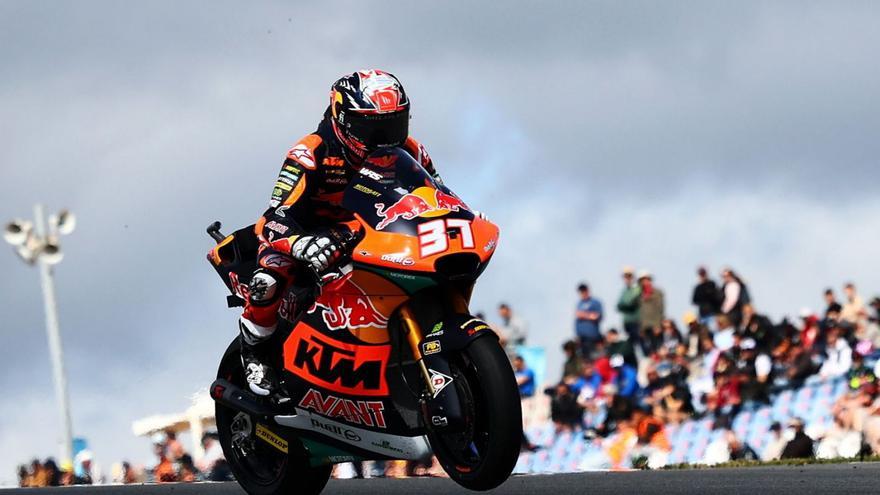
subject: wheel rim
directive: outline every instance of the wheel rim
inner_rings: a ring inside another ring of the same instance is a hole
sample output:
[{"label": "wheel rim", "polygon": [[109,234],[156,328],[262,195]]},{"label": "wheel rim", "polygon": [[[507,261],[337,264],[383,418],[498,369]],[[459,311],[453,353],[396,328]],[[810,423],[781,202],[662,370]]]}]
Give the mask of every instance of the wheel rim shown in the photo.
[{"label": "wheel rim", "polygon": [[[276,484],[283,478],[287,468],[288,456],[266,442],[256,437],[255,432],[257,422],[246,413],[233,410],[217,403],[217,423],[218,429],[226,429],[222,433],[228,438],[228,445],[227,460],[232,468],[234,476],[240,481],[244,480],[258,485],[265,486]],[[233,383],[241,381],[230,375],[227,379]]]}]

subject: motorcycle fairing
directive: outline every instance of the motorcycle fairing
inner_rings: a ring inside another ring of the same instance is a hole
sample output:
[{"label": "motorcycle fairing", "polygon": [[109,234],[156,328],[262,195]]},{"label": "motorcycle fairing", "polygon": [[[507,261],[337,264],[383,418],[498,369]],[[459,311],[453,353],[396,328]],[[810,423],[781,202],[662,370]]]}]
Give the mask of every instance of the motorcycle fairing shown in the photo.
[{"label": "motorcycle fairing", "polygon": [[304,432],[317,433],[324,438],[328,438],[356,449],[370,453],[369,457],[374,458],[378,455],[387,459],[399,459],[414,460],[423,458],[431,452],[426,439],[423,435],[411,436],[375,431],[350,425],[346,423],[338,422],[302,409],[296,408],[296,415],[288,416],[275,416],[275,421],[279,424]]}]

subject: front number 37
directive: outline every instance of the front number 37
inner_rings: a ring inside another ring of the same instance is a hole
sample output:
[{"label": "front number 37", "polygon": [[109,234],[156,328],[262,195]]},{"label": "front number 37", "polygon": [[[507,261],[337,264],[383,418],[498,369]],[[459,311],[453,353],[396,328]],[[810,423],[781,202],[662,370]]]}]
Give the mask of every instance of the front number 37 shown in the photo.
[{"label": "front number 37", "polygon": [[468,220],[460,219],[439,219],[421,224],[418,227],[420,250],[420,257],[424,258],[433,255],[447,251],[449,248],[449,240],[450,234],[456,231],[460,232],[462,248],[468,249],[474,247],[474,241],[470,223]]}]

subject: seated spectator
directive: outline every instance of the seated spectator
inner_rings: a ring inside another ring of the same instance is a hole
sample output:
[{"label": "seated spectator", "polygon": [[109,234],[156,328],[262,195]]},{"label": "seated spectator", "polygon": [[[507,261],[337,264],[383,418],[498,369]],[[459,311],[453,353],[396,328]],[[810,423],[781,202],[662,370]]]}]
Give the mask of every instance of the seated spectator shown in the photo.
[{"label": "seated spectator", "polygon": [[[862,441],[861,432],[852,428],[852,424],[846,427],[843,423],[844,417],[840,415],[835,415],[833,425],[826,430],[817,438],[818,442],[815,449],[816,457],[822,459],[845,458],[856,457],[860,452],[862,445]],[[851,423],[854,415],[848,418]]]},{"label": "seated spectator", "polygon": [[167,456],[164,443],[154,443],[154,453],[157,457],[158,461],[153,471],[154,473],[155,482],[160,483],[176,482],[179,481],[177,471],[172,463]]},{"label": "seated spectator", "polygon": [[726,433],[729,446],[730,458],[731,461],[758,461],[759,457],[755,451],[746,443],[740,440],[733,431],[728,429]]},{"label": "seated spectator", "polygon": [[761,460],[765,462],[780,459],[782,453],[788,442],[783,433],[780,423],[775,422],[770,425],[768,434],[770,435],[770,439],[761,454]]},{"label": "seated spectator", "polygon": [[564,342],[563,351],[565,355],[565,360],[563,368],[562,380],[565,381],[570,377],[576,377],[580,375],[583,361],[578,352],[578,344],[572,340]]},{"label": "seated spectator", "polygon": [[853,325],[859,325],[867,315],[867,311],[862,299],[858,294],[854,285],[851,281],[844,285],[845,300],[840,313],[841,319],[848,322]]},{"label": "seated spectator", "polygon": [[769,403],[769,377],[772,370],[772,362],[766,354],[756,355],[756,342],[749,337],[740,342],[735,355],[734,369],[742,384],[740,389],[743,402],[752,402]]},{"label": "seated spectator", "polygon": [[730,424],[741,408],[742,402],[740,390],[742,378],[736,374],[733,361],[729,354],[725,353],[719,357],[714,373],[715,389],[706,396],[706,403],[707,411],[713,414],[717,421]]},{"label": "seated spectator", "polygon": [[60,467],[61,471],[61,486],[71,486],[75,484],[75,476],[73,462],[70,460],[66,460],[62,462]]},{"label": "seated spectator", "polygon": [[202,439],[202,443],[205,453],[198,466],[201,471],[204,472],[208,481],[227,481],[231,479],[231,471],[226,461],[216,433],[206,433]]},{"label": "seated spectator", "polygon": [[852,364],[849,370],[846,374],[847,382],[851,391],[859,390],[864,384],[873,384],[877,382],[877,377],[873,368],[866,365],[864,353],[854,350],[852,353]]},{"label": "seated spectator", "polygon": [[[819,339],[820,332],[819,319],[807,308],[803,308],[800,313],[801,318],[803,325],[801,330],[799,339],[801,347],[810,352]],[[834,321],[829,319],[826,321]]]},{"label": "seated spectator", "polygon": [[714,347],[723,352],[730,350],[734,345],[735,328],[730,319],[725,315],[719,315],[716,319],[718,330],[714,333],[713,338]]},{"label": "seated spectator", "polygon": [[654,404],[653,409],[655,416],[666,424],[680,424],[689,419],[693,416],[694,412],[690,394],[687,388],[668,385],[669,392],[663,394],[661,400]]},{"label": "seated spectator", "polygon": [[75,457],[74,462],[80,467],[75,471],[74,484],[77,485],[92,485],[93,483],[92,467],[93,455],[90,450],[81,450]]},{"label": "seated spectator", "polygon": [[743,322],[741,328],[740,335],[744,338],[749,338],[755,341],[757,352],[769,352],[772,342],[773,325],[769,318],[754,311],[753,306],[749,304],[743,307]]},{"label": "seated spectator", "polygon": [[692,365],[691,376],[693,377],[690,381],[689,386],[692,396],[697,399],[696,405],[703,410],[701,405],[706,403],[706,396],[714,391],[715,387],[713,372],[718,359],[721,354],[719,350],[715,348],[713,339],[711,333],[707,332],[700,336],[701,357]]},{"label": "seated spectator", "polygon": [[593,396],[597,395],[603,382],[602,376],[597,373],[592,362],[590,361],[583,362],[580,376],[569,385],[572,390],[575,394],[580,394],[585,393],[585,389],[589,389],[587,393]]},{"label": "seated spectator", "polygon": [[806,435],[804,431],[804,421],[798,418],[794,418],[789,423],[789,427],[793,432],[793,436],[783,449],[780,459],[791,459],[814,458],[814,452],[813,439]]},{"label": "seated spectator", "polygon": [[519,390],[521,398],[528,398],[533,396],[535,392],[535,378],[534,373],[531,369],[527,367],[525,362],[522,356],[515,356],[513,364],[515,377]]},{"label": "seated spectator", "polygon": [[583,410],[581,406],[577,403],[577,398],[565,383],[559,383],[556,387],[548,390],[547,392],[551,397],[551,419],[555,426],[556,434],[566,431],[573,431],[580,427]]},{"label": "seated spectator", "polygon": [[842,310],[842,306],[838,301],[837,303],[836,297],[832,288],[827,288],[824,293],[824,299],[827,305],[824,318],[826,319],[830,319],[832,314],[839,315]]},{"label": "seated spectator", "polygon": [[615,355],[621,355],[626,363],[634,368],[638,368],[638,363],[632,343],[628,340],[623,340],[620,335],[617,329],[612,328],[605,334],[605,342],[604,346],[606,355],[610,356]]},{"label": "seated spectator", "polygon": [[18,478],[18,486],[24,488],[30,486],[30,482],[28,470],[25,465],[19,465],[17,472]]},{"label": "seated spectator", "polygon": [[62,474],[53,458],[48,458],[43,465],[46,475],[47,486],[53,487],[57,486],[61,486],[61,478]]},{"label": "seated spectator", "polygon": [[[122,464],[122,477],[121,482],[124,484],[133,484],[141,482],[141,477],[137,470],[128,462],[124,461]],[[206,457],[208,454],[206,451]]]},{"label": "seated spectator", "polygon": [[815,367],[810,351],[802,346],[798,346],[793,344],[790,339],[786,338],[776,347],[772,353],[774,361],[774,385],[778,388],[797,388],[802,386],[807,378],[814,373]]},{"label": "seated spectator", "polygon": [[192,457],[188,454],[185,454],[180,457],[179,464],[178,478],[180,482],[191,483],[197,481],[199,475],[199,471],[194,464]]},{"label": "seated spectator", "polygon": [[596,429],[597,434],[604,437],[615,432],[620,424],[627,421],[631,418],[634,406],[632,401],[620,395],[616,385],[610,384],[605,384],[601,390],[601,394],[606,412],[605,417],[600,426]]},{"label": "seated spectator", "polygon": [[637,377],[637,370],[633,367],[625,363],[623,357],[619,355],[614,355],[609,358],[609,363],[614,371],[613,383],[618,387],[618,394],[622,397],[629,399],[633,399],[639,389]]},{"label": "seated spectator", "polygon": [[662,331],[662,345],[666,345],[673,344],[673,347],[684,342],[684,338],[673,320],[669,319],[664,319],[661,325]]},{"label": "seated spectator", "polygon": [[646,467],[656,469],[666,465],[671,446],[662,421],[651,415],[650,411],[642,408],[635,408],[630,422],[635,430],[637,440],[636,445],[631,453],[634,468]]},{"label": "seated spectator", "polygon": [[819,371],[819,375],[825,379],[831,379],[840,377],[846,374],[849,370],[852,363],[852,351],[845,339],[840,337],[840,326],[832,326],[827,332],[825,348],[825,359]]},{"label": "seated spectator", "polygon": [[166,454],[168,458],[172,463],[177,462],[186,454],[186,452],[181,442],[176,437],[176,433],[171,430],[167,430],[165,433],[166,440],[165,441]]},{"label": "seated spectator", "polygon": [[[697,358],[700,354],[700,340],[702,335],[709,332],[708,327],[698,319],[696,315],[692,312],[688,312],[683,315],[683,320],[687,328],[686,342],[687,340],[686,353],[687,357],[692,358]],[[712,319],[714,325],[714,316]]]},{"label": "seated spectator", "polygon": [[[595,431],[601,426],[606,416],[607,411],[605,401],[599,396],[600,386],[591,382],[591,380],[585,380],[579,383],[580,386],[577,398],[577,403],[583,410],[582,425],[585,430],[585,438],[592,438],[596,435]],[[592,375],[596,377],[599,375]]]},{"label": "seated spectator", "polygon": [[719,439],[711,443],[707,448],[702,463],[708,465],[714,465],[734,461],[756,461],[760,459],[751,447],[743,441],[739,439],[733,430],[727,428]]}]

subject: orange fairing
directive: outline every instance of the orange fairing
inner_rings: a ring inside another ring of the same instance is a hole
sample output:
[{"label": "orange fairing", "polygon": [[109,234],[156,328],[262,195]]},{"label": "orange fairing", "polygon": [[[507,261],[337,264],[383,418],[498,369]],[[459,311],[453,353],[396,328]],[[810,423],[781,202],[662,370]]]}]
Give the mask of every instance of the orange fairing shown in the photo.
[{"label": "orange fairing", "polygon": [[[409,235],[372,229],[359,215],[355,215],[364,229],[365,235],[352,254],[354,261],[392,269],[431,272],[435,270],[434,264],[437,259],[445,255],[459,253],[472,253],[478,255],[482,262],[487,262],[493,254],[498,241],[499,231],[497,225],[475,216],[473,220],[437,218],[419,224],[419,237]],[[454,231],[455,235],[449,235],[448,231]]]},{"label": "orange fairing", "polygon": [[220,266],[223,261],[220,253],[221,249],[226,246],[234,240],[234,235],[229,235],[218,244],[212,248],[209,254],[209,258],[213,262],[215,266]]},{"label": "orange fairing", "polygon": [[318,331],[302,321],[295,328],[284,344],[284,364],[286,369],[307,382],[337,393],[362,396],[387,396],[390,392],[385,377],[391,353],[391,345],[373,345],[353,344],[340,341]]}]

